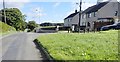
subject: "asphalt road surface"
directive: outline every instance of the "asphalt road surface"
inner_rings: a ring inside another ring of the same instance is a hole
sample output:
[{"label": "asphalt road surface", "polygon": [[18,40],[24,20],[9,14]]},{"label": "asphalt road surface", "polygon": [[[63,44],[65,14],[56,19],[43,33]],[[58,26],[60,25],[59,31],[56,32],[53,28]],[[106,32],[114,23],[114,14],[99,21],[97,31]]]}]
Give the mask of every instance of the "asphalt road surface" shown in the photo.
[{"label": "asphalt road surface", "polygon": [[45,58],[42,54],[36,47],[36,46],[33,41],[33,40],[39,36],[39,35],[43,35],[42,34],[34,33],[18,33],[16,34],[10,35],[3,38],[2,39],[2,60],[44,60]]}]

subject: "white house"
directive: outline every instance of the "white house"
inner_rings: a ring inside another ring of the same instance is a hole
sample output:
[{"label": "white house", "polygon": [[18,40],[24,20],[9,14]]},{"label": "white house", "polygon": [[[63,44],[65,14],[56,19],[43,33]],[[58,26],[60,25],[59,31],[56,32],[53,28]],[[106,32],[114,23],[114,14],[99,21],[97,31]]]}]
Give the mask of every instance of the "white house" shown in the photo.
[{"label": "white house", "polygon": [[79,14],[78,16],[79,12],[78,13],[76,9],[75,11],[76,12],[69,15],[69,16],[64,19],[64,26],[69,27],[73,26],[74,25],[78,25],[79,19]]},{"label": "white house", "polygon": [[[114,2],[111,0],[109,0],[109,1],[97,3],[97,4],[91,7],[90,7],[83,12],[82,15],[82,21],[85,21],[86,25],[87,28],[89,25],[90,29],[90,30],[94,30],[95,25],[96,26],[95,23],[96,22],[108,22],[115,23],[119,22],[118,17],[118,12],[120,12],[120,10],[118,8],[120,7],[120,3],[114,0]],[[97,27],[98,28],[99,28],[104,25],[106,24],[104,24],[102,25]]]},{"label": "white house", "polygon": [[[88,26],[90,30],[94,30],[96,28],[101,28],[99,27],[109,24],[106,22],[109,22],[111,24],[116,23],[120,21],[120,3],[116,0],[112,1],[114,0],[110,0],[105,2],[99,2],[99,0],[97,4],[90,7],[83,11],[81,16],[81,20],[80,25],[82,25],[80,26],[85,25],[87,29]],[[78,19],[79,15],[79,12],[78,12],[73,15],[75,16],[73,16],[69,18],[70,17],[65,18],[64,22],[64,26],[71,26],[75,24],[78,24],[79,18]],[[101,24],[98,22],[103,22]]]}]

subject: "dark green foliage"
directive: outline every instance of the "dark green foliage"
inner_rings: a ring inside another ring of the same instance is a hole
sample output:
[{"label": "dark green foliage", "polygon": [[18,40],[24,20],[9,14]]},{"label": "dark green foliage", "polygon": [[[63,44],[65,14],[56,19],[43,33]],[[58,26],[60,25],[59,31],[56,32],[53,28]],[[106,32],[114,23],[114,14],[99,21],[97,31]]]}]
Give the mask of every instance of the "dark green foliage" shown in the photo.
[{"label": "dark green foliage", "polygon": [[[6,16],[6,23],[9,25],[14,27],[14,29],[15,27],[17,31],[22,30],[22,31],[26,28],[25,17],[27,16],[23,15],[22,15],[21,11],[17,8],[6,8],[5,10]],[[1,16],[2,18],[2,22],[5,22],[4,19],[4,15],[3,10],[4,9],[0,10],[0,14],[3,16]]]},{"label": "dark green foliage", "polygon": [[27,25],[27,28],[31,30],[30,31],[34,30],[35,27],[36,29],[37,25],[35,21],[29,21]]}]

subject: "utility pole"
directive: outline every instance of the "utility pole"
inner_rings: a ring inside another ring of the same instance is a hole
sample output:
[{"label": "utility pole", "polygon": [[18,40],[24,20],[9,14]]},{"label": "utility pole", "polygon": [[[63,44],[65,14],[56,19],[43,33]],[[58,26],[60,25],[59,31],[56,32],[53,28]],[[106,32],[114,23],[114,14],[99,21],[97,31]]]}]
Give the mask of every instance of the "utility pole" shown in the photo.
[{"label": "utility pole", "polygon": [[5,1],[3,0],[3,5],[4,17],[4,21],[6,24],[6,18],[5,7]]},{"label": "utility pole", "polygon": [[79,19],[78,28],[79,34],[80,32],[80,25],[81,19],[82,9],[81,11],[82,7],[82,0],[80,0],[79,11],[80,9],[79,14]]}]

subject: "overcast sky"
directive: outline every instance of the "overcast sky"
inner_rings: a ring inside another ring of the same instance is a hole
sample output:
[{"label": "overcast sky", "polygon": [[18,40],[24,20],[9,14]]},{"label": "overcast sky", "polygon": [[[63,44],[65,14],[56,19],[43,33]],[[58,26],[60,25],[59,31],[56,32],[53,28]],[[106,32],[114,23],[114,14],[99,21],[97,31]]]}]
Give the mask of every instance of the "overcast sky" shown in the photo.
[{"label": "overcast sky", "polygon": [[[57,23],[62,22],[64,22],[64,18],[68,16],[68,15],[72,13],[77,9],[78,11],[78,6],[79,5],[75,4],[79,2],[79,0],[5,0],[6,2],[6,7],[9,8],[19,8],[23,14],[27,15],[27,19],[26,17],[27,21],[26,19],[27,22],[31,20],[35,20],[37,23],[50,22],[56,23],[57,21]],[[97,2],[97,0],[83,0],[82,9],[83,10],[84,10],[89,7],[96,4]],[[0,0],[0,9],[4,8],[2,6],[2,4],[3,0]],[[102,0],[105,1],[107,0]],[[114,1],[116,0],[112,0]]]}]

